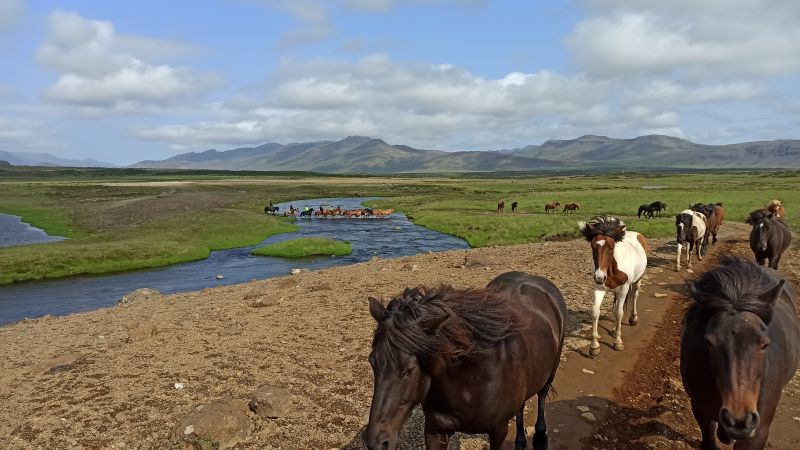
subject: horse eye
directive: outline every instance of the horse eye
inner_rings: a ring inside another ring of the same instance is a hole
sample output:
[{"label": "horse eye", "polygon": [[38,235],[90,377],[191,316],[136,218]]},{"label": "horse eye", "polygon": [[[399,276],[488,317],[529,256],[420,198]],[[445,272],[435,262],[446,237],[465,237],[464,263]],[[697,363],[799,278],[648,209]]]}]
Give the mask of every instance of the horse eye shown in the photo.
[{"label": "horse eye", "polygon": [[400,376],[404,378],[407,377],[411,375],[415,369],[413,367],[404,371]]},{"label": "horse eye", "polygon": [[762,345],[761,350],[763,351],[767,349],[770,345],[770,343],[766,343]]}]

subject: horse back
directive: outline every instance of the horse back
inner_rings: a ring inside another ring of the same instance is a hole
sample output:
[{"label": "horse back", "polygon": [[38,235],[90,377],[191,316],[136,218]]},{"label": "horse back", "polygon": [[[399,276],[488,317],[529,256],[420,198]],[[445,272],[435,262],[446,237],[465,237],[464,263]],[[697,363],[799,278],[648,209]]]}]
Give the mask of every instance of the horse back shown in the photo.
[{"label": "horse back", "polygon": [[768,332],[772,343],[768,349],[773,351],[767,362],[768,366],[772,366],[783,369],[775,376],[780,376],[781,386],[789,382],[794,375],[800,362],[800,321],[797,316],[796,303],[796,293],[794,289],[789,283],[785,283],[783,291],[776,301],[773,318],[768,327]]},{"label": "horse back", "polygon": [[487,288],[495,290],[506,298],[513,313],[522,319],[534,319],[530,325],[535,327],[548,326],[552,329],[560,349],[565,335],[567,312],[566,303],[559,289],[550,281],[545,278],[518,271],[504,273],[496,277],[488,284]]},{"label": "horse back", "polygon": [[632,283],[639,280],[643,275],[647,265],[647,241],[641,234],[633,231],[626,231],[624,238],[614,247],[614,258],[617,264],[618,269],[622,271],[628,275],[628,281]]}]

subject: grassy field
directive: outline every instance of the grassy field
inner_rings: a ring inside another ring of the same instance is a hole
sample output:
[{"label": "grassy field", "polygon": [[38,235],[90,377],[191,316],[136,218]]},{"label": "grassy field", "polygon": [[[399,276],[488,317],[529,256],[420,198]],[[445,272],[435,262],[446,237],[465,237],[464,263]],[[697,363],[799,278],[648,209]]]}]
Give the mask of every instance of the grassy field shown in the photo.
[{"label": "grassy field", "polygon": [[[465,239],[472,247],[513,244],[578,236],[576,222],[600,213],[621,216],[631,229],[652,237],[674,236],[674,215],[692,202],[724,202],[728,220],[743,221],[748,212],[761,207],[772,198],[782,199],[787,206],[787,222],[791,225],[800,219],[800,189],[800,172],[794,172],[619,174],[510,176],[503,178],[441,176],[377,177],[337,177],[298,173],[280,174],[239,172],[54,169],[0,171],[0,212],[14,214],[53,235],[70,237],[67,241],[0,249],[0,283],[87,273],[101,273],[164,265],[204,258],[212,250],[257,244],[270,235],[294,230],[291,220],[262,214],[264,203],[324,197],[382,197],[369,205],[404,212],[419,225]],[[661,219],[640,220],[635,217],[638,205],[659,200],[668,203],[668,209]],[[554,201],[580,203],[580,208],[575,215],[544,214],[543,204]],[[505,213],[495,212],[499,200],[506,201]],[[520,202],[517,213],[510,213],[512,201]]]},{"label": "grassy field", "polygon": [[252,254],[262,256],[267,256],[293,258],[304,257],[319,255],[342,256],[352,253],[352,247],[349,242],[339,241],[333,239],[321,238],[299,238],[272,244],[253,250]]}]

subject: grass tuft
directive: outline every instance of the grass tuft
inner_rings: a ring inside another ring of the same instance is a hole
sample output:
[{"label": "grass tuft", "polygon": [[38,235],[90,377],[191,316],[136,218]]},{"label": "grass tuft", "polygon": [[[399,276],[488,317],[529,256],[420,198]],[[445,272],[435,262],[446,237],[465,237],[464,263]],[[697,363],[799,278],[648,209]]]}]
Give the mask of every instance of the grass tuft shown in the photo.
[{"label": "grass tuft", "polygon": [[352,253],[352,247],[349,242],[323,238],[298,238],[268,245],[254,250],[251,254],[262,256],[268,256],[290,258],[294,258],[321,255],[343,256]]}]

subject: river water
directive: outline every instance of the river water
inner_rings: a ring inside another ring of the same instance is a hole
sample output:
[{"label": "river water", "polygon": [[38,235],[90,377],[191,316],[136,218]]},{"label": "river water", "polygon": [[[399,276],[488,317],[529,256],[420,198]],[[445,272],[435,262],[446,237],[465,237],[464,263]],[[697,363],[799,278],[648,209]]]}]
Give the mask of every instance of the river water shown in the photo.
[{"label": "river water", "polygon": [[59,236],[49,236],[43,230],[33,227],[26,223],[24,223],[20,217],[6,214],[0,214],[0,247],[6,247],[56,241],[65,239]]},{"label": "river water", "polygon": [[[203,288],[287,275],[294,268],[318,269],[367,261],[373,257],[390,258],[429,252],[469,248],[468,244],[459,238],[436,232],[414,224],[401,214],[394,214],[388,219],[345,219],[305,218],[295,221],[300,227],[297,232],[271,236],[258,245],[212,252],[207,259],[164,267],[108,275],[71,277],[44,281],[23,282],[0,286],[0,325],[45,315],[61,315],[111,306],[121,297],[138,288],[146,287],[169,293],[198,290]],[[292,259],[252,256],[249,252],[262,245],[301,237],[327,237],[351,242],[353,249],[352,254],[340,257],[316,257]],[[327,205],[340,205],[345,209],[359,208],[369,198],[328,198],[324,199],[309,199],[278,204],[282,213],[291,203],[296,207]],[[0,236],[4,234],[4,228],[0,227]],[[217,275],[225,277],[218,280]]]}]

